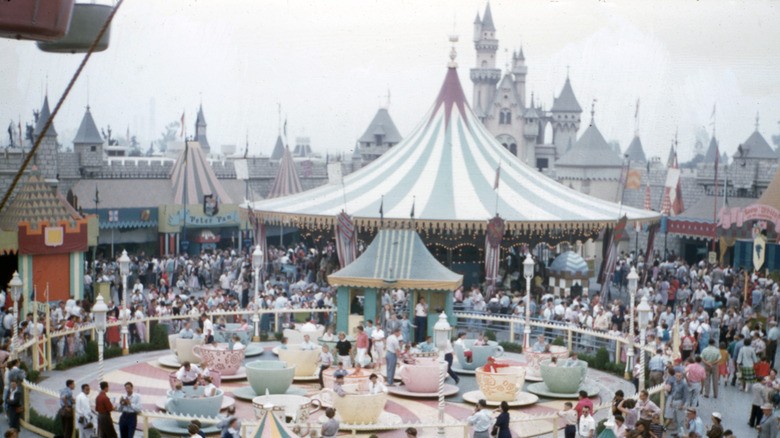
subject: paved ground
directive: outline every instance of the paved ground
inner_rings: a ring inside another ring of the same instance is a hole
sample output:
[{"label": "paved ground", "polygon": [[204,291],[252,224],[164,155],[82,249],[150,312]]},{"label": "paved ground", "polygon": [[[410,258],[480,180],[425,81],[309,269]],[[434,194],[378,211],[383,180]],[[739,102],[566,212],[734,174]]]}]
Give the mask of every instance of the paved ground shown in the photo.
[{"label": "paved ground", "polygon": [[[134,382],[138,393],[142,395],[146,409],[154,410],[154,402],[163,397],[168,386],[167,374],[170,370],[159,365],[156,358],[169,352],[154,352],[112,359],[105,362],[106,380],[110,382],[113,395],[118,395],[122,383],[129,380]],[[709,423],[711,413],[716,410],[723,414],[725,428],[732,429],[737,437],[751,437],[757,433],[746,425],[750,410],[750,395],[731,386],[725,387],[721,386],[718,398],[701,399],[700,414],[705,423]],[[407,421],[435,421],[437,412],[435,400],[420,400],[391,397],[386,407],[387,411],[398,415]],[[97,364],[91,364],[66,371],[45,373],[42,385],[53,390],[59,390],[67,379],[75,379],[78,388],[82,383],[90,383],[93,388],[97,387]],[[588,376],[600,385],[600,395],[593,400],[597,405],[601,399],[610,399],[614,390],[621,388],[628,394],[632,393],[632,388],[628,383],[608,374],[591,370]],[[462,420],[472,412],[472,405],[463,402],[459,395],[448,399],[446,413],[447,420]],[[522,413],[546,413],[562,408],[563,400],[542,399],[536,405],[511,412],[515,415]],[[531,423],[513,430],[515,436],[522,437],[544,434],[549,428],[549,422],[539,422],[540,424]],[[37,397],[32,400],[36,410],[53,414],[57,408],[56,400],[49,397]],[[460,394],[477,388],[475,378],[468,376],[461,376]],[[238,401],[238,415],[248,419],[254,419],[251,404]],[[248,385],[244,382],[228,382],[222,385],[228,395],[236,388]],[[248,360],[262,359],[271,360],[276,358],[269,350],[262,355]],[[400,437],[405,435],[399,431],[377,434],[383,437]],[[313,393],[318,384],[295,384]],[[0,421],[0,431],[7,430],[7,422],[4,416]],[[452,429],[448,435],[462,437],[462,431]],[[24,430],[20,436],[24,438],[39,436]],[[507,358],[522,361],[522,355],[507,354]],[[428,430],[421,436],[433,436],[434,430]],[[265,347],[269,348],[276,343],[266,343]]]}]

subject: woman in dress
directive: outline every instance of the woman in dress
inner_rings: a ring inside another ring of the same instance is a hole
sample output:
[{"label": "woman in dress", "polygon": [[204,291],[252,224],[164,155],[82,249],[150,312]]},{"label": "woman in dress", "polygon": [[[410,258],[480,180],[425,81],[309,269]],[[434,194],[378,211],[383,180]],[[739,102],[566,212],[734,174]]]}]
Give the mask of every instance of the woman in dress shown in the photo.
[{"label": "woman in dress", "polygon": [[493,428],[495,432],[490,435],[496,436],[497,434],[497,438],[511,438],[512,436],[509,427],[510,423],[509,406],[506,401],[502,401],[500,405],[500,413],[496,419]]}]

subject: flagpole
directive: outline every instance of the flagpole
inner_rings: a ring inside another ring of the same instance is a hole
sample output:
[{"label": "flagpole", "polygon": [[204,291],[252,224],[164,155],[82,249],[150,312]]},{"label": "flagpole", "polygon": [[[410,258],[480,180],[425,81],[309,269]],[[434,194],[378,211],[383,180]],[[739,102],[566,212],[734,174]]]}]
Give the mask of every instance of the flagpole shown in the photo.
[{"label": "flagpole", "polygon": [[495,216],[497,217],[498,216],[497,207],[498,209],[499,195],[500,183],[500,179],[501,159],[497,168],[496,177],[494,185],[495,193],[496,191],[495,204]]},{"label": "flagpole", "polygon": [[[714,178],[713,206],[713,231],[712,236],[711,251],[715,253],[715,244],[717,236],[717,212],[718,190],[718,175],[719,153],[719,149],[716,145],[715,169]],[[709,256],[708,261],[709,263]]]}]

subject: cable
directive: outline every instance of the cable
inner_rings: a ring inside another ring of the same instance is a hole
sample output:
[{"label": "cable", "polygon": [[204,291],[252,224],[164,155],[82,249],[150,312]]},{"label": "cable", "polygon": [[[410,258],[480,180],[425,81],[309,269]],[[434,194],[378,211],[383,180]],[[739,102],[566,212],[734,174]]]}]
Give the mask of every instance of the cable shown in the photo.
[{"label": "cable", "polygon": [[43,138],[44,138],[54,119],[72,88],[83,70],[96,47],[110,25],[117,11],[124,0],[118,0],[116,5],[93,42],[81,63],[71,79],[69,83],[35,142],[31,150],[29,155],[27,155],[20,168],[16,174],[8,190],[0,203],[0,214],[2,212],[19,182],[25,170],[34,156]]}]

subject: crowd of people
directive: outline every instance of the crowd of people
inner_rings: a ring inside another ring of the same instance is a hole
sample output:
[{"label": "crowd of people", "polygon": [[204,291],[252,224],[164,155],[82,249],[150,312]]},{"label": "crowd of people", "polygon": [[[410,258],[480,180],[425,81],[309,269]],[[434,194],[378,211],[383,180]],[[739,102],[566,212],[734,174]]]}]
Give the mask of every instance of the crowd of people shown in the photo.
[{"label": "crowd of people", "polygon": [[[649,385],[665,385],[671,422],[663,425],[671,436],[728,436],[714,416],[709,430],[701,431],[695,414],[701,397],[717,397],[720,384],[731,384],[751,393],[753,400],[748,416],[751,427],[769,428],[767,409],[780,402],[780,381],[774,368],[779,336],[780,294],[777,282],[759,273],[749,274],[731,267],[701,263],[690,265],[680,259],[647,259],[641,254],[622,255],[612,276],[614,282],[611,294],[556,296],[544,286],[542,263],[538,262],[530,299],[530,313],[534,319],[596,330],[618,336],[633,336],[637,346],[641,331],[635,326],[631,334],[628,300],[628,273],[634,266],[642,280],[634,293],[637,304],[645,297],[652,310],[645,343],[657,353],[638,361],[641,352],[635,351],[634,381],[637,388],[643,372],[639,367],[643,362],[649,372]],[[123,306],[121,281],[117,260],[101,260],[93,264],[85,279],[85,298],[53,303],[50,316],[52,333],[79,327],[92,321],[91,310],[99,284],[107,284],[110,291],[109,321],[117,321],[126,314],[130,320],[131,342],[148,342],[145,324],[139,320],[147,316],[192,316],[172,322],[170,331],[200,336],[210,343],[214,331],[208,313],[223,310],[273,309],[281,312],[278,319],[263,313],[259,329],[266,334],[294,323],[286,309],[335,309],[335,292],[324,280],[338,265],[332,243],[319,249],[297,244],[288,248],[269,247],[257,301],[254,297],[254,275],[250,254],[224,250],[195,256],[149,257],[142,253],[131,256],[127,306]],[[435,351],[426,329],[428,305],[423,298],[410,307],[407,291],[397,288],[381,291],[380,309],[375,320],[363,320],[352,343],[344,333],[325,332],[324,338],[337,342],[333,352],[325,348],[319,360],[321,370],[337,366],[371,368],[387,367],[387,385],[394,385],[396,365],[415,359],[414,354]],[[524,285],[514,272],[503,270],[503,280],[494,289],[476,285],[454,291],[456,307],[465,311],[525,317]],[[638,430],[643,436],[657,435],[659,427],[654,425],[652,412],[644,413],[629,400],[614,408],[617,436],[630,436]],[[83,354],[89,331],[57,337],[54,354],[55,361]],[[0,297],[0,328],[6,352],[14,321],[8,295]],[[14,412],[9,407],[21,397],[9,389],[21,381],[8,377],[12,369],[9,361],[4,372],[4,407],[11,421]],[[41,319],[29,314],[18,325],[20,338],[31,338],[46,331]],[[333,322],[333,312],[311,312],[306,319],[329,327]],[[119,344],[119,330],[114,327],[107,334],[107,344]],[[628,361],[626,348],[621,357],[615,357],[616,348],[609,348],[612,361]],[[350,307],[359,313],[363,303],[357,299]],[[448,345],[445,358],[452,364],[452,345]],[[573,408],[578,414],[575,426],[579,431],[582,409]],[[516,334],[523,331],[522,321],[514,321]],[[236,319],[237,324],[251,325],[249,319]],[[474,321],[466,321],[464,329],[474,329]],[[459,377],[450,369],[450,376],[458,383]],[[679,338],[675,339],[675,327],[679,328]]]}]

